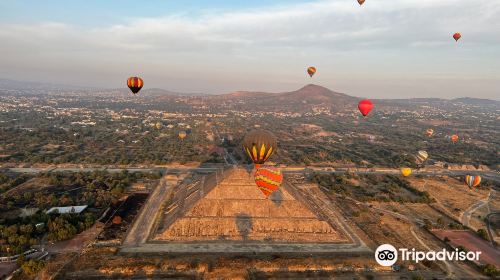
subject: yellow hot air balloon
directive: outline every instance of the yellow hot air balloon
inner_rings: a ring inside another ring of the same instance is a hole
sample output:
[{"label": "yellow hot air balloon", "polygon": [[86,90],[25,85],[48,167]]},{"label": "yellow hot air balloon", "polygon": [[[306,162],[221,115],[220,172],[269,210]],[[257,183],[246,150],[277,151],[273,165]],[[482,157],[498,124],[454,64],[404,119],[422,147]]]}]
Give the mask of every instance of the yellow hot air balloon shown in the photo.
[{"label": "yellow hot air balloon", "polygon": [[159,122],[158,121],[155,125],[156,129],[160,130],[162,128],[162,124]]},{"label": "yellow hot air balloon", "polygon": [[410,176],[412,173],[413,172],[411,168],[401,168],[400,171],[403,176],[406,177]]},{"label": "yellow hot air balloon", "polygon": [[186,138],[187,134],[187,132],[185,131],[180,131],[178,135],[181,140],[184,140],[182,139]]}]

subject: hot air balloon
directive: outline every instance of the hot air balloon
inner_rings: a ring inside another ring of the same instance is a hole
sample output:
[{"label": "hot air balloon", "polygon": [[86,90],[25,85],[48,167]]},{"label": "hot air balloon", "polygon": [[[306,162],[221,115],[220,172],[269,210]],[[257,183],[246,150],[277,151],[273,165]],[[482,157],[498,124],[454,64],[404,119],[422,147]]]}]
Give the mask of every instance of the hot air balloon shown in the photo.
[{"label": "hot air balloon", "polygon": [[311,66],[311,68],[310,66],[307,70],[307,73],[311,76],[309,77],[313,77],[313,75],[317,72],[316,68]]},{"label": "hot air balloon", "polygon": [[365,1],[366,0],[357,0],[359,4],[359,5],[363,5]]},{"label": "hot air balloon", "polygon": [[155,125],[156,129],[160,130],[162,128],[162,124],[159,122],[158,121]]},{"label": "hot air balloon", "polygon": [[252,160],[256,168],[258,168],[267,161],[270,156],[276,151],[277,147],[277,139],[271,132],[261,129],[255,129],[246,134],[243,140],[243,149]]},{"label": "hot air balloon", "polygon": [[182,139],[186,138],[187,134],[187,132],[185,131],[180,131],[178,135],[181,140],[184,140]]},{"label": "hot air balloon", "polygon": [[403,176],[406,177],[410,176],[412,173],[413,172],[411,168],[401,168],[400,171]]},{"label": "hot air balloon", "polygon": [[453,36],[453,38],[457,41],[461,38],[461,34],[459,33],[455,33]]},{"label": "hot air balloon", "polygon": [[427,136],[431,137],[434,133],[434,130],[430,128],[431,129],[427,129],[426,132]]},{"label": "hot air balloon", "polygon": [[415,157],[416,159],[416,163],[420,165],[422,165],[428,158],[428,153],[425,151],[418,151]]},{"label": "hot air balloon", "polygon": [[481,182],[481,177],[479,175],[475,176],[471,175],[466,175],[465,178],[465,183],[471,188],[479,186]]},{"label": "hot air balloon", "polygon": [[459,136],[457,135],[453,135],[451,136],[451,140],[453,143],[457,143],[459,139]]},{"label": "hot air balloon", "polygon": [[278,190],[283,180],[283,175],[280,169],[273,167],[266,166],[262,166],[255,172],[254,176],[255,182],[264,195],[268,198],[272,193]]},{"label": "hot air balloon", "polygon": [[365,116],[365,117],[370,113],[374,106],[372,102],[370,100],[366,99],[359,102],[358,107],[363,116]]},{"label": "hot air balloon", "polygon": [[129,88],[133,93],[134,94],[138,93],[141,89],[143,87],[144,83],[142,79],[138,77],[130,77],[127,81],[127,85]]}]

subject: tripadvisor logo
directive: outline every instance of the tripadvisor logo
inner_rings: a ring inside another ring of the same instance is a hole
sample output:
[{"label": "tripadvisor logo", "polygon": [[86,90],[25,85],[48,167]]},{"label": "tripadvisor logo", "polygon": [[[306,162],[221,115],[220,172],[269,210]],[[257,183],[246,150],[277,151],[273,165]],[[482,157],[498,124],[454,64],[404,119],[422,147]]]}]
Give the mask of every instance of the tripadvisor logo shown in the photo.
[{"label": "tripadvisor logo", "polygon": [[380,266],[391,266],[395,264],[398,259],[399,254],[401,261],[413,261],[417,263],[424,260],[431,261],[463,261],[467,260],[472,261],[479,261],[481,251],[473,251],[467,252],[456,249],[453,251],[448,251],[445,249],[438,251],[418,251],[414,248],[410,250],[406,248],[400,248],[399,251],[393,246],[389,244],[380,245],[375,252],[375,259]]}]

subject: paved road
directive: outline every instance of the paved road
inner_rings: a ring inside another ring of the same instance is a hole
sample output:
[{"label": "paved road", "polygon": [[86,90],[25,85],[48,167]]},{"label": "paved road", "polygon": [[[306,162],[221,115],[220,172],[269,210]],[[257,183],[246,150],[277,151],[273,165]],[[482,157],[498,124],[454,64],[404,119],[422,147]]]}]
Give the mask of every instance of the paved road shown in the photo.
[{"label": "paved road", "polygon": [[[224,167],[216,164],[212,165],[199,167],[138,167],[118,168],[107,166],[87,168],[63,168],[59,167],[43,168],[5,168],[11,172],[26,173],[55,172],[89,172],[97,170],[105,170],[109,172],[119,172],[126,170],[129,172],[166,172],[171,173],[198,172],[209,172],[222,169]],[[363,168],[340,168],[318,167],[283,167],[282,170],[285,173],[294,173],[313,172],[329,174],[340,174],[348,172],[359,174],[392,174],[396,175],[400,173],[399,169],[380,168],[367,170]],[[474,171],[452,170],[426,171],[422,170],[418,170],[413,173],[413,175],[433,176],[463,176],[469,174],[478,174],[486,178],[500,182],[500,174],[493,171]],[[229,156],[228,160],[234,164],[235,159]]]},{"label": "paved road", "polygon": [[163,177],[149,197],[138,217],[134,222],[132,226],[128,231],[125,239],[123,242],[123,247],[134,247],[146,242],[149,234],[154,225],[156,218],[168,192],[169,186],[171,186],[165,177]]},{"label": "paved road", "polygon": [[489,194],[487,198],[479,201],[474,204],[467,209],[463,214],[461,218],[462,225],[472,228],[470,224],[470,220],[473,213],[480,208],[484,206],[490,202],[492,195],[494,198],[495,194],[495,190],[492,190]]}]

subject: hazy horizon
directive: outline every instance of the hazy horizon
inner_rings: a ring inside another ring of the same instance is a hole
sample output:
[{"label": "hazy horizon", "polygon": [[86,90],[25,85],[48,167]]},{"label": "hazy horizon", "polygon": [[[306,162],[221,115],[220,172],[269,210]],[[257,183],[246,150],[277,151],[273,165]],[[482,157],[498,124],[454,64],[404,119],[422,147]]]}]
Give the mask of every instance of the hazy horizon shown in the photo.
[{"label": "hazy horizon", "polygon": [[[500,38],[494,34],[500,34],[500,0],[483,1],[476,3],[466,0],[402,0],[397,2],[388,0],[367,0],[361,8],[355,0],[285,1],[237,1],[217,0],[208,4],[201,1],[183,1],[188,3],[145,1],[73,1],[68,3],[61,0],[45,2],[30,1],[0,2],[0,8],[8,13],[0,19],[0,50],[4,55],[0,63],[0,77],[6,79],[103,88],[123,88],[127,77],[135,75],[143,77],[146,88],[159,88],[175,92],[219,94],[237,91],[288,92],[311,83],[350,95],[374,98],[447,98],[474,97],[498,100],[500,85]],[[306,74],[306,67],[314,65],[319,71],[312,79]],[[456,32],[461,32],[463,37],[457,44],[451,36]]]}]

